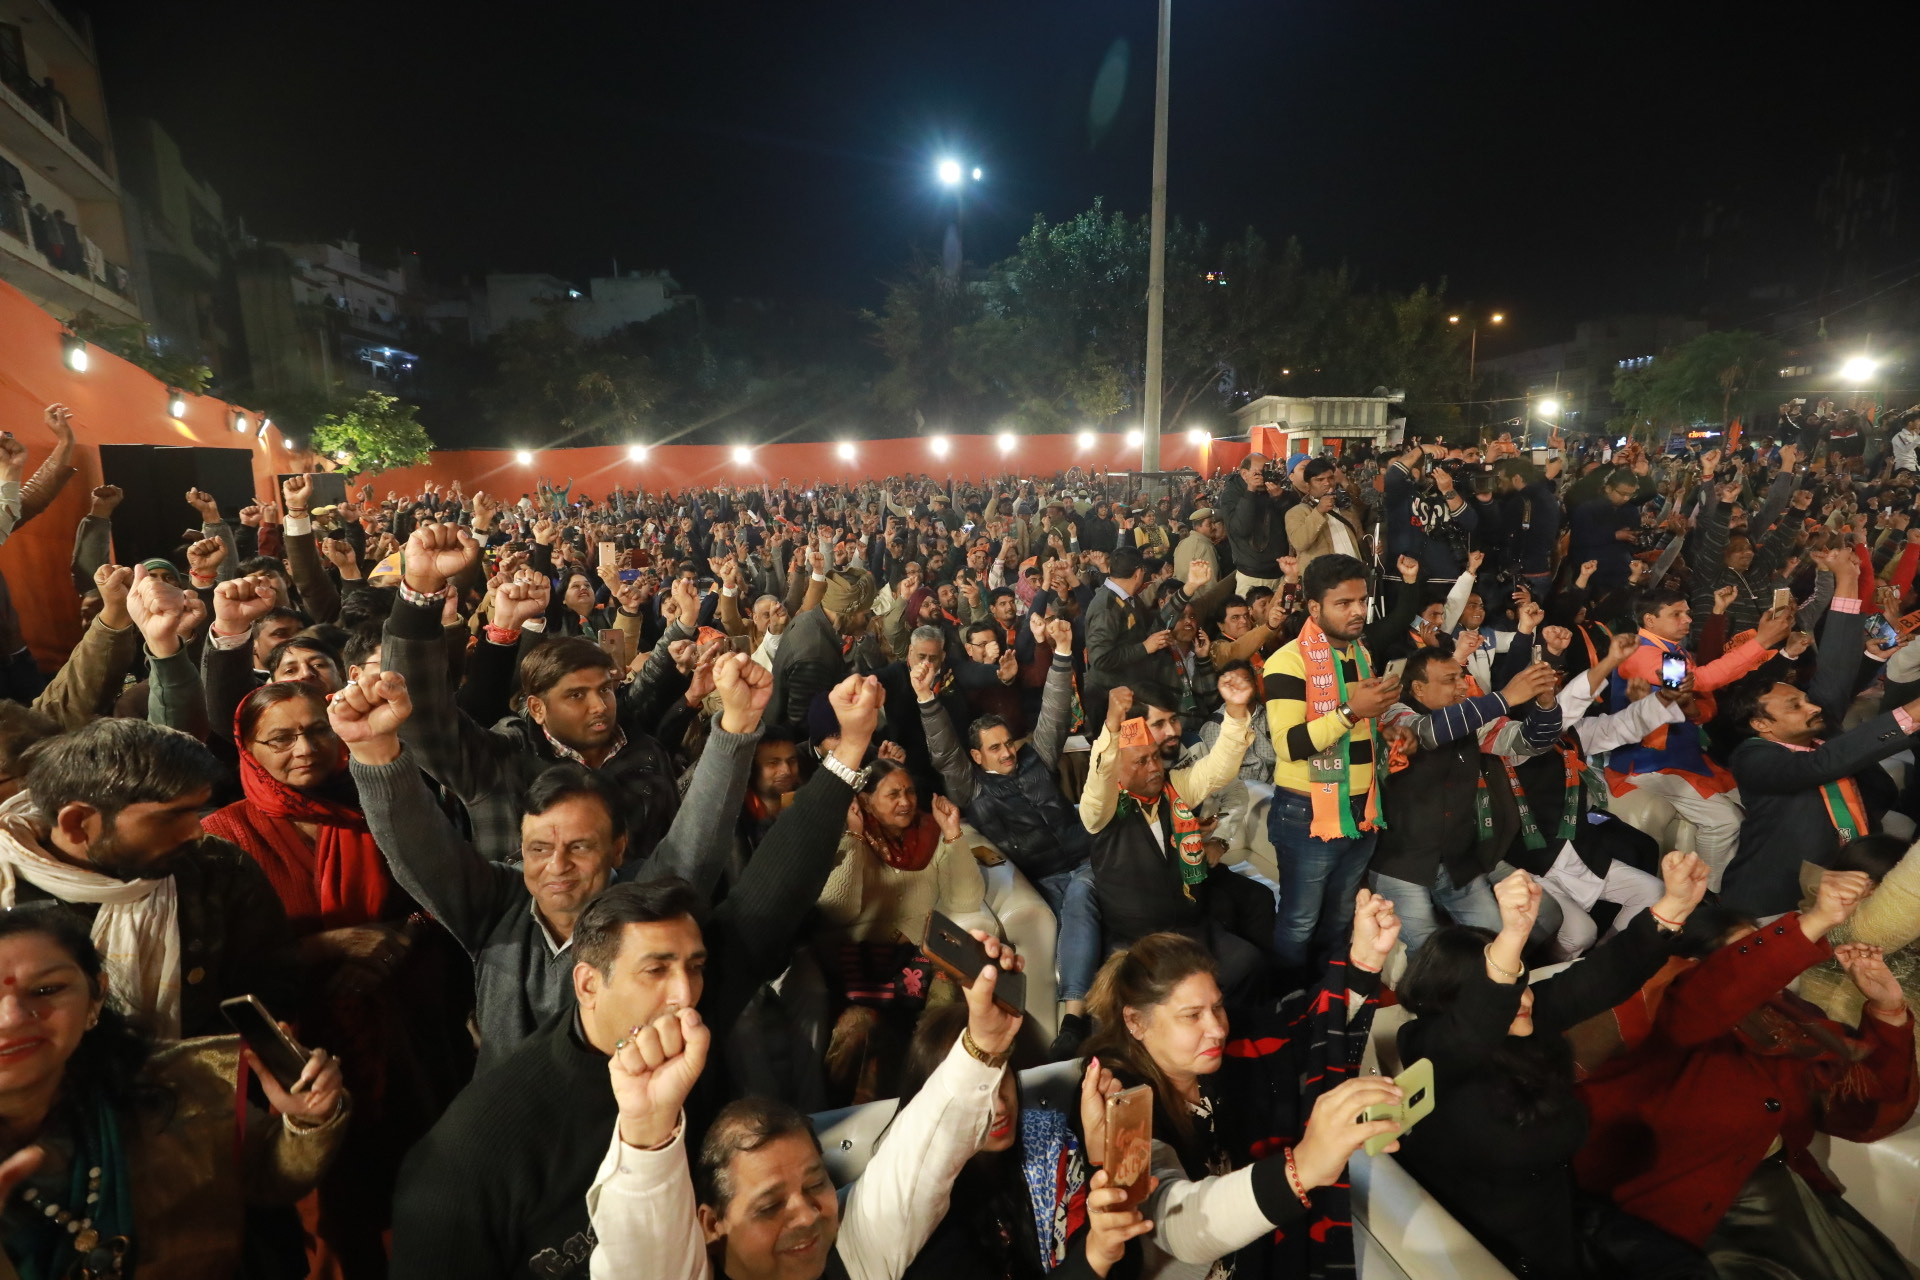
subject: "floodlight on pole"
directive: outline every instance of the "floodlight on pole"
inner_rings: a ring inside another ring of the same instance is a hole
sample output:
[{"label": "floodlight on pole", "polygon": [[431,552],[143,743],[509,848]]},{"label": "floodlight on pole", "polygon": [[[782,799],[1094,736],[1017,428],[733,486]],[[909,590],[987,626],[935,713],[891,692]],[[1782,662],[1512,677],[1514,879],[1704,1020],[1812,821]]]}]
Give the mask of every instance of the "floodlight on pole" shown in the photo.
[{"label": "floodlight on pole", "polygon": [[1862,355],[1848,358],[1839,371],[1843,380],[1853,384],[1865,383],[1873,378],[1879,367],[1879,362],[1871,357]]},{"label": "floodlight on pole", "polygon": [[1550,398],[1541,401],[1537,407],[1538,414],[1544,418],[1553,418],[1559,414],[1561,406],[1557,400]]},{"label": "floodlight on pole", "polygon": [[936,176],[943,185],[950,187],[957,187],[962,180],[963,172],[961,165],[957,160],[950,158],[943,158],[936,165]]}]

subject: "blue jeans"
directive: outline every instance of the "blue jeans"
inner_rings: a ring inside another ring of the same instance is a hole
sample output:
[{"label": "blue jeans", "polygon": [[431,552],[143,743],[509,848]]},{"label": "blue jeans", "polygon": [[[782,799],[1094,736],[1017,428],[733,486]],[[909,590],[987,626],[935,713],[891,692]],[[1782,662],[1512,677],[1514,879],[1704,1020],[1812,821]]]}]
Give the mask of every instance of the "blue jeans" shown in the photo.
[{"label": "blue jeans", "polygon": [[1498,932],[1501,927],[1501,915],[1488,876],[1481,874],[1459,887],[1454,886],[1443,861],[1430,887],[1376,873],[1370,875],[1373,891],[1391,900],[1402,922],[1401,939],[1411,957],[1440,926],[1435,913],[1436,908],[1444,910],[1454,923],[1485,928]]},{"label": "blue jeans", "polygon": [[[1276,852],[1280,882],[1280,895],[1275,927],[1275,952],[1278,964],[1289,972],[1306,969],[1311,959],[1345,952],[1352,924],[1354,901],[1375,847],[1378,832],[1367,832],[1357,837],[1323,840],[1311,836],[1312,804],[1307,796],[1277,788],[1268,815],[1269,836]],[[1365,814],[1365,795],[1350,798],[1356,823]]]},{"label": "blue jeans", "polygon": [[1101,960],[1101,925],[1091,865],[1089,860],[1070,871],[1035,879],[1033,883],[1058,918],[1055,962],[1058,978],[1057,1000],[1084,1000]]}]

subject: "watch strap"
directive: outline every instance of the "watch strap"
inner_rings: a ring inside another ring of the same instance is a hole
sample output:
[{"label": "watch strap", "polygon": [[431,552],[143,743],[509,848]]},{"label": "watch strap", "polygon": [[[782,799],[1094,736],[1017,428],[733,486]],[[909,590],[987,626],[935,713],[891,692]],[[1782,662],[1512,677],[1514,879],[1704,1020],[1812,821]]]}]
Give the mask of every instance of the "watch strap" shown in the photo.
[{"label": "watch strap", "polygon": [[855,770],[830,753],[822,756],[823,767],[830,773],[839,778],[856,792],[863,786],[867,776],[867,770]]}]

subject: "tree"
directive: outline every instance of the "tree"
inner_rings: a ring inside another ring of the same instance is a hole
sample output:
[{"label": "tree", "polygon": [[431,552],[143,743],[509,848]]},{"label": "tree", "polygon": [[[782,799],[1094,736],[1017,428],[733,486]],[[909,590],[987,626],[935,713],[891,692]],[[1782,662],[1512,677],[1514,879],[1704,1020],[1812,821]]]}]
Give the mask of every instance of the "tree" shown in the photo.
[{"label": "tree", "polygon": [[165,355],[155,350],[149,339],[151,327],[143,322],[113,322],[89,310],[82,310],[66,323],[68,331],[87,342],[133,363],[170,387],[192,394],[205,393],[212,379],[212,369],[204,363]]},{"label": "tree", "polygon": [[1709,332],[1661,352],[1646,366],[1616,372],[1610,390],[1623,412],[1609,424],[1614,429],[1651,439],[1663,430],[1688,427],[1700,422],[1728,423],[1734,415],[1735,402],[1771,383],[1780,348],[1770,339],[1746,330]]},{"label": "tree", "polygon": [[656,403],[658,387],[645,359],[625,350],[617,340],[582,338],[567,325],[563,301],[548,305],[537,319],[513,321],[489,339],[488,350],[493,370],[482,404],[500,439],[548,446],[624,443],[642,425],[644,413]]},{"label": "tree", "polygon": [[426,462],[433,443],[415,418],[416,408],[377,391],[369,391],[346,403],[340,410],[322,415],[313,432],[313,449],[340,462],[342,470],[351,473],[374,473]]}]

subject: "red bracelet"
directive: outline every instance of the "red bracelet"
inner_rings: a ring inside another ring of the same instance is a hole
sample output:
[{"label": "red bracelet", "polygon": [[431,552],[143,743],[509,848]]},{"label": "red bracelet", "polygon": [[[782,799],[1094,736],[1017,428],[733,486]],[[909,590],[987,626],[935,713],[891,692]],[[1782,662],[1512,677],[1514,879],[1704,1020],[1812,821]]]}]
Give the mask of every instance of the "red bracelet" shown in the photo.
[{"label": "red bracelet", "polygon": [[1683,929],[1683,922],[1671,921],[1648,908],[1648,913],[1657,923],[1666,928],[1677,932]]},{"label": "red bracelet", "polygon": [[1354,959],[1350,955],[1349,960],[1349,964],[1353,967],[1367,973],[1377,974],[1382,971],[1380,967],[1370,966],[1358,960]]},{"label": "red bracelet", "polygon": [[1313,1207],[1298,1172],[1294,1148],[1288,1147],[1285,1152],[1285,1171],[1290,1186],[1296,1196],[1305,1207],[1309,1209]]}]

